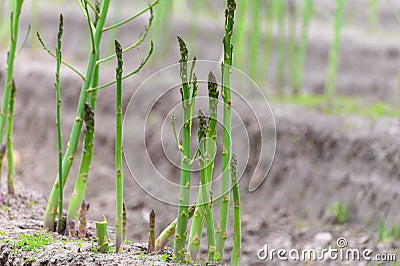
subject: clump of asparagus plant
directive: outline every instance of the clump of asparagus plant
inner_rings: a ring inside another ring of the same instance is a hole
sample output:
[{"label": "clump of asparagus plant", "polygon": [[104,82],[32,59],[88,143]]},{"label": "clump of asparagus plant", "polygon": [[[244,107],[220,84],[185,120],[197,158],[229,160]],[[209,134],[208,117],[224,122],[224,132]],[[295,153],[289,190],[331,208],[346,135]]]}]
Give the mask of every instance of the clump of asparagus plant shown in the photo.
[{"label": "clump of asparagus plant", "polygon": [[216,233],[216,259],[222,260],[223,256],[226,238],[226,232],[228,221],[228,217],[230,197],[230,178],[229,165],[231,157],[231,91],[230,86],[231,84],[230,73],[233,60],[233,46],[231,43],[232,33],[233,35],[234,17],[236,6],[235,0],[227,0],[227,8],[225,14],[225,36],[223,40],[224,50],[224,61],[222,65],[222,97],[224,102],[223,121],[222,152],[222,183],[221,187],[222,191],[222,198],[220,204],[220,212],[217,230]]},{"label": "clump of asparagus plant", "polygon": [[102,253],[106,253],[109,251],[109,247],[107,229],[107,221],[105,216],[103,216],[103,220],[100,222],[96,221],[96,234],[97,246],[97,250]]},{"label": "clump of asparagus plant", "polygon": [[[190,191],[191,161],[190,144],[192,112],[197,89],[197,83],[194,75],[193,80],[187,80],[193,76],[188,74],[188,50],[182,37],[178,36],[178,41],[181,55],[180,64],[180,75],[182,82],[181,92],[182,100],[182,106],[184,115],[183,119],[182,140],[181,151],[181,167],[180,190],[177,223],[175,232],[174,253],[178,262],[184,262],[185,246],[187,235],[187,224],[189,216],[189,207]],[[194,67],[193,62],[192,65]]]},{"label": "clump of asparagus plant", "polygon": [[155,250],[155,213],[152,209],[149,215],[149,228],[148,245],[147,252],[150,253],[154,252]]},{"label": "clump of asparagus plant", "polygon": [[334,103],[335,85],[335,81],[338,61],[338,57],[340,42],[340,34],[342,26],[343,13],[344,7],[344,0],[336,0],[336,7],[334,25],[333,41],[332,45],[330,49],[329,58],[328,72],[326,86],[326,95],[328,103],[332,108]]},{"label": "clump of asparagus plant", "polygon": [[[103,32],[117,28],[125,24],[149,10],[151,14],[149,24],[145,29],[145,34],[142,35],[137,42],[123,49],[121,47],[121,53],[128,51],[136,47],[143,42],[149,30],[153,18],[152,13],[152,8],[159,2],[157,0],[144,10],[133,16],[111,26],[105,27],[105,22],[110,4],[110,0],[96,1],[94,6],[87,0],[77,1],[88,23],[89,33],[91,44],[91,50],[85,75],[80,72],[70,64],[62,60],[60,62],[70,69],[82,78],[83,82],[79,98],[76,116],[62,162],[62,174],[58,175],[53,186],[46,209],[44,223],[44,227],[50,230],[54,230],[55,218],[58,212],[62,212],[57,210],[61,193],[68,177],[75,155],[80,137],[80,133],[84,121],[86,125],[84,137],[84,142],[79,173],[68,212],[69,219],[67,223],[68,227],[74,226],[79,208],[83,199],[86,186],[86,180],[89,174],[93,145],[94,129],[94,115],[96,102],[97,90],[104,88],[118,82],[115,80],[102,85],[98,85],[99,69],[99,65],[116,57],[116,53],[101,59],[99,58],[99,50]],[[153,51],[153,43],[147,56],[141,63],[139,67],[125,76],[121,76],[121,80],[132,76],[140,71],[147,62]],[[39,34],[37,34],[39,40],[45,50],[56,59],[56,55],[51,50],[47,48]],[[122,200],[119,195],[118,202],[118,213],[122,213]],[[92,20],[89,8],[93,10],[94,20]],[[120,244],[122,237],[119,233],[118,239]],[[120,226],[121,219],[118,222]],[[117,231],[120,233],[120,227]],[[72,231],[71,228],[67,231]]]},{"label": "clump of asparagus plant", "polygon": [[[0,111],[0,141],[3,142],[5,133],[7,134],[6,141],[7,145],[6,146],[8,157],[8,190],[9,194],[14,194],[13,177],[14,174],[12,138],[12,128],[13,114],[9,115],[11,108],[12,94],[13,90],[15,96],[15,85],[13,79],[14,65],[16,54],[18,35],[20,16],[24,0],[15,0],[11,9],[10,20],[9,19],[10,28],[9,37],[10,35],[9,49],[7,54],[6,73],[4,83],[4,90],[1,108]],[[1,152],[0,157],[1,162],[5,153]],[[7,127],[7,133],[6,130],[6,125]]]}]

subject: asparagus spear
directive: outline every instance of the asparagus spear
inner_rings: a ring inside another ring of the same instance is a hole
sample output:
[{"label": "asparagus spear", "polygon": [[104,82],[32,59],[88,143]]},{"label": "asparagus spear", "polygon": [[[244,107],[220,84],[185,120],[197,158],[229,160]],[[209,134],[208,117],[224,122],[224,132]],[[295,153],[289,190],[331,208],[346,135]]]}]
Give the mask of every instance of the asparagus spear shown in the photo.
[{"label": "asparagus spear", "polygon": [[8,116],[7,130],[6,134],[7,140],[7,154],[8,168],[7,170],[8,174],[8,178],[7,182],[8,186],[8,194],[13,195],[14,195],[15,191],[14,186],[14,168],[13,149],[12,132],[13,132],[14,110],[14,103],[15,101],[16,87],[13,79],[12,82],[11,91]]},{"label": "asparagus spear", "polygon": [[155,214],[154,210],[151,210],[149,217],[149,229],[148,246],[148,250],[147,248],[148,253],[154,252],[155,250]]},{"label": "asparagus spear", "polygon": [[237,170],[236,172],[237,162],[236,155],[233,153],[231,163],[231,171],[233,187],[232,190],[233,194],[234,206],[234,233],[233,242],[234,240],[231,259],[231,263],[230,265],[234,266],[238,266],[239,264],[241,253],[241,223],[240,204],[240,200],[239,187],[237,177]]},{"label": "asparagus spear", "polygon": [[107,253],[109,250],[108,240],[107,229],[107,221],[104,215],[103,217],[103,221],[99,222],[97,221],[95,222],[96,226],[96,234],[97,246],[97,250],[102,253]]}]

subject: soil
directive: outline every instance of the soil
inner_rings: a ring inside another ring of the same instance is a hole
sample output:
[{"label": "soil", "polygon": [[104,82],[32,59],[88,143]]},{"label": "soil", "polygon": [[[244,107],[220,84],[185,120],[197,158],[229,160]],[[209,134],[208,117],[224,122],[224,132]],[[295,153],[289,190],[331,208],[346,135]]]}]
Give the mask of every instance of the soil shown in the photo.
[{"label": "soil", "polygon": [[[400,197],[400,159],[399,120],[394,118],[377,119],[353,115],[347,116],[327,114],[320,110],[310,110],[303,107],[271,102],[276,125],[277,145],[274,162],[267,179],[255,192],[249,192],[248,187],[256,156],[250,156],[249,165],[241,180],[243,246],[241,265],[263,265],[267,263],[257,258],[257,253],[266,243],[272,248],[324,248],[335,245],[338,238],[345,237],[350,248],[370,248],[375,253],[398,253],[400,242],[381,242],[378,235],[379,222],[383,221],[391,226],[398,224]],[[145,244],[126,244],[124,254],[93,254],[91,241],[83,242],[80,247],[70,239],[53,234],[55,240],[37,252],[28,251],[14,247],[20,233],[30,234],[42,228],[43,208],[57,172],[57,138],[55,122],[54,61],[38,47],[24,49],[17,58],[15,76],[17,90],[14,146],[21,153],[21,161],[16,174],[17,184],[15,197],[5,194],[6,186],[2,185],[2,199],[3,209],[0,213],[1,243],[1,265],[132,265],[166,265],[159,255],[141,257]],[[399,28],[397,22],[388,18],[391,11],[390,6],[381,5],[381,28],[371,32],[364,26],[365,16],[358,10],[343,30],[336,89],[339,95],[355,96],[366,102],[382,100],[397,103],[397,70],[399,38],[386,32]],[[110,87],[99,92],[96,119],[95,152],[85,198],[91,205],[88,217],[91,221],[102,220],[103,213],[113,225],[115,211],[114,166],[114,89]],[[147,194],[129,175],[129,169],[125,167],[125,201],[128,212],[127,238],[137,243],[145,243],[147,239],[148,215],[152,208],[156,213],[156,232],[160,233],[176,216],[176,207],[162,202]],[[86,25],[77,9],[54,5],[49,12],[40,17],[39,30],[50,47],[54,46],[57,16],[62,7],[65,18],[64,58],[75,63],[84,72],[85,32],[81,30]],[[305,74],[305,91],[321,93],[325,81],[331,29],[330,23],[316,15],[310,29],[310,41]],[[220,60],[222,28],[217,27],[223,20],[205,20],[195,42],[189,42],[197,47],[197,58]],[[74,118],[81,80],[67,69],[62,70],[62,122],[64,139],[68,137]],[[124,82],[124,103],[125,107],[140,84],[156,71],[178,61],[178,51],[172,44],[165,54],[158,52],[141,74]],[[161,140],[154,139],[150,137],[149,155],[157,167],[164,170],[174,182],[178,182],[179,173],[159,149]],[[349,220],[341,225],[335,224],[330,216],[329,207],[340,200],[351,207]],[[132,43],[132,32],[142,31],[147,19],[142,18],[120,32],[119,37],[124,44]],[[129,53],[125,62],[126,68],[134,69],[147,52],[148,44],[143,44],[140,49]],[[174,34],[189,35],[186,24],[188,16],[172,19],[171,43],[175,45]],[[252,128],[252,114],[241,112],[241,118],[247,126],[249,138],[257,143],[260,133],[257,128]],[[75,160],[65,191],[66,198],[71,195],[80,155]],[[102,83],[111,80],[114,75],[114,62],[103,68]],[[177,90],[175,95],[169,95],[163,100],[171,105],[181,98]],[[155,111],[161,120],[169,110],[159,106]],[[232,250],[232,232],[228,231],[227,254]],[[145,159],[141,150],[135,152],[139,166]],[[263,88],[267,96],[273,96],[268,82]],[[29,22],[29,13],[23,13],[22,27]],[[246,152],[239,143],[234,149],[239,155]],[[255,102],[252,109],[263,110],[262,104]],[[175,146],[173,139],[166,139],[166,145]],[[93,235],[93,222],[89,222],[88,230]],[[5,58],[5,48],[1,47],[1,61]],[[154,187],[163,190],[154,179]],[[267,172],[269,162],[262,162]],[[0,71],[0,78],[3,83],[4,72]],[[328,11],[333,8],[327,4]]]}]

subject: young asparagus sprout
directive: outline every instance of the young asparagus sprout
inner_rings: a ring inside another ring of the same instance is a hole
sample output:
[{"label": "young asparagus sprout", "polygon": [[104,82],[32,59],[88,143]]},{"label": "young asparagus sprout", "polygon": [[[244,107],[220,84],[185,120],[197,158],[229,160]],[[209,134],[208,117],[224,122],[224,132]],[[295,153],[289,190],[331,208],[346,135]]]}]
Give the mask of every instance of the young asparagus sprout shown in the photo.
[{"label": "young asparagus sprout", "polygon": [[117,80],[116,91],[116,134],[115,153],[116,175],[116,219],[115,223],[116,231],[116,252],[122,251],[123,231],[122,225],[123,215],[123,176],[122,169],[123,165],[122,160],[122,75],[123,69],[122,48],[119,42],[115,40],[115,50],[117,57],[116,80]]},{"label": "young asparagus sprout", "polygon": [[[62,56],[61,51],[63,28],[63,17],[60,13],[59,22],[59,27],[57,41],[56,55],[57,59],[56,72],[56,82],[55,86],[56,92],[56,110],[58,146],[58,177],[59,177],[58,181],[61,187],[63,186],[62,175],[62,164],[63,150],[62,143],[61,120],[61,116],[60,111],[61,107],[60,86],[60,72]],[[63,189],[60,189],[59,192],[58,215],[57,232],[61,233],[62,229],[62,225],[63,201]],[[69,219],[66,220],[69,221]]]},{"label": "young asparagus sprout", "polygon": [[182,37],[177,36],[181,55],[180,64],[180,75],[182,82],[181,92],[182,98],[182,106],[184,115],[183,119],[182,140],[181,167],[180,189],[177,222],[175,233],[174,252],[177,262],[184,262],[185,256],[185,246],[187,235],[188,209],[190,194],[191,158],[190,145],[192,110],[192,106],[194,103],[194,98],[191,98],[190,89],[192,84],[192,93],[197,85],[188,81],[188,69],[187,65],[188,61],[188,50]]},{"label": "young asparagus sprout", "polygon": [[6,134],[7,142],[7,152],[8,170],[7,168],[8,175],[7,173],[8,178],[7,182],[8,186],[8,194],[13,195],[15,194],[14,183],[14,171],[13,144],[12,135],[13,131],[14,111],[14,104],[15,100],[16,88],[14,80],[12,80],[11,92],[10,99],[8,117],[7,130]]},{"label": "young asparagus sprout", "polygon": [[222,65],[222,79],[224,107],[223,120],[223,133],[222,140],[223,144],[222,151],[222,183],[221,187],[223,195],[220,204],[220,212],[217,231],[216,229],[216,252],[215,256],[217,260],[222,260],[223,256],[226,238],[226,232],[228,220],[230,196],[230,178],[229,165],[231,157],[231,105],[230,74],[232,62],[233,50],[231,39],[233,33],[234,17],[236,6],[235,0],[227,0],[227,8],[225,14],[225,36],[223,41],[224,47],[224,61]]},{"label": "young asparagus sprout", "polygon": [[231,172],[233,188],[232,188],[234,204],[234,229],[233,246],[231,259],[231,263],[230,265],[234,266],[238,266],[239,264],[241,252],[241,223],[240,204],[240,200],[239,187],[237,177],[237,172],[236,170],[237,166],[237,162],[236,155],[233,153],[231,163]]},{"label": "young asparagus sprout", "polygon": [[109,251],[109,247],[107,229],[107,221],[105,216],[103,216],[103,221],[99,222],[97,221],[95,222],[96,226],[96,234],[97,246],[97,250],[102,253],[106,253]]},{"label": "young asparagus sprout", "polygon": [[73,237],[77,236],[76,235],[76,231],[75,224],[76,224],[74,220],[72,219],[68,221],[70,222],[68,224],[69,230],[69,235]]},{"label": "young asparagus sprout", "polygon": [[110,0],[103,0],[101,6],[99,19],[94,31],[93,34],[94,43],[95,47],[92,47],[92,51],[90,54],[85,77],[81,90],[76,114],[76,118],[74,122],[67,147],[63,158],[62,167],[63,165],[62,174],[62,186],[60,186],[57,176],[51,192],[46,209],[44,223],[44,227],[49,230],[54,230],[55,217],[59,198],[59,190],[63,188],[67,180],[72,163],[74,159],[83,123],[82,118],[84,114],[84,105],[87,99],[88,95],[87,91],[91,86],[97,59],[98,59],[98,54],[102,33],[102,32],[109,8]]},{"label": "young asparagus sprout", "polygon": [[90,205],[88,203],[87,205],[85,201],[82,201],[81,207],[80,210],[79,218],[78,237],[82,239],[85,238],[86,238],[86,230],[87,226],[86,217],[87,213],[89,210]]},{"label": "young asparagus sprout", "polygon": [[[155,250],[162,250],[168,243],[173,236],[175,232],[176,227],[177,219],[176,219],[170,223],[160,234],[157,238],[155,242]],[[194,205],[190,207],[189,212],[189,219],[193,216],[195,209],[195,205]]]},{"label": "young asparagus sprout", "polygon": [[149,215],[149,228],[148,245],[147,252],[150,253],[154,252],[155,250],[155,213],[152,209]]}]

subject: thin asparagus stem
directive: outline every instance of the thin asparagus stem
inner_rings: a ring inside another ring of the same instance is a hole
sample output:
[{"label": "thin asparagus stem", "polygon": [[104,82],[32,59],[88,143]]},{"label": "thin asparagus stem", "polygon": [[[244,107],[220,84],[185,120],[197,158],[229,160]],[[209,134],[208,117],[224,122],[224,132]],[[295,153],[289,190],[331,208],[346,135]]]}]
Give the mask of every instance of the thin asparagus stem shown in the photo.
[{"label": "thin asparagus stem", "polygon": [[237,170],[236,172],[237,162],[236,155],[233,153],[231,163],[231,173],[233,186],[232,190],[233,194],[234,206],[234,228],[233,247],[232,252],[231,261],[230,265],[234,266],[238,266],[239,264],[241,253],[241,223],[240,204],[240,200],[239,187],[237,177]]},{"label": "thin asparagus stem", "polygon": [[134,19],[139,17],[148,11],[154,9],[152,8],[158,4],[160,0],[157,0],[151,4],[148,5],[148,7],[136,14],[122,21],[110,26],[104,28],[103,31],[104,32],[109,30],[114,29],[123,25],[133,20]]},{"label": "thin asparagus stem", "polygon": [[[152,41],[151,44],[150,49],[145,59],[143,59],[138,67],[134,70],[127,74],[122,77],[122,80],[126,79],[136,74],[143,68],[150,58],[152,54],[154,49],[154,45]],[[107,87],[116,83],[118,81],[114,80],[112,81],[107,83],[93,88],[88,89],[88,93],[98,90],[103,89]]]},{"label": "thin asparagus stem", "polygon": [[[137,41],[131,45],[123,49],[123,53],[124,53],[137,47],[145,40],[147,36],[152,25],[154,16],[152,6],[150,9],[150,15],[148,24],[145,28],[144,34],[141,34],[141,35]],[[116,57],[116,55],[114,52],[113,54],[106,57],[97,61],[97,64],[100,64],[108,61]]]},{"label": "thin asparagus stem", "polygon": [[155,250],[155,214],[154,210],[151,210],[149,217],[149,232],[148,243],[148,247],[147,252],[150,253],[154,252]]},{"label": "thin asparagus stem", "polygon": [[[63,31],[63,17],[60,13],[59,22],[59,28],[58,32],[56,54],[57,58],[56,73],[56,82],[55,86],[56,92],[56,112],[57,126],[58,148],[58,172],[59,182],[62,186],[63,182],[62,181],[62,162],[63,152],[62,141],[61,122],[61,118],[60,111],[61,107],[60,84],[60,72],[62,55],[61,50],[62,40],[61,42]],[[59,191],[58,218],[57,229],[58,234],[62,232],[62,225],[63,203],[63,191],[61,188]]]},{"label": "thin asparagus stem", "polygon": [[185,43],[182,37],[178,36],[178,41],[181,55],[180,64],[180,74],[182,82],[181,92],[182,98],[182,106],[184,115],[183,119],[182,140],[181,169],[179,203],[177,221],[176,229],[175,233],[174,252],[177,262],[184,262],[185,246],[187,235],[188,208],[190,196],[190,181],[191,171],[190,156],[191,158],[190,145],[191,127],[190,125],[192,105],[190,90],[190,84],[188,81],[188,70],[187,66],[188,58],[188,51]]},{"label": "thin asparagus stem", "polygon": [[[6,128],[7,120],[9,119],[8,115],[11,95],[13,83],[14,64],[15,60],[17,45],[20,16],[23,3],[23,0],[15,0],[11,10],[10,23],[10,40],[8,53],[7,58],[6,70],[6,74],[4,82],[4,90],[0,112],[0,141],[4,141],[4,136],[6,132]],[[7,152],[13,156],[12,152]],[[4,158],[0,158],[1,160]]]},{"label": "thin asparagus stem", "polygon": [[[41,37],[41,36],[37,31],[37,38],[41,45],[44,50],[51,56],[56,59],[57,58],[56,54],[53,53],[46,45]],[[70,64],[68,63],[63,60],[61,60],[61,63],[64,65],[79,76],[83,80],[85,81],[86,79],[86,77],[74,67]]]},{"label": "thin asparagus stem", "polygon": [[102,253],[107,253],[109,250],[108,240],[107,227],[107,221],[105,216],[103,216],[103,221],[99,222],[97,221],[95,222],[96,226],[96,234],[97,246],[97,250]]},{"label": "thin asparagus stem", "polygon": [[81,208],[80,206],[79,218],[78,237],[82,239],[85,238],[86,238],[87,233],[86,235],[87,223],[86,216],[89,210],[90,206],[88,203],[87,205],[85,201],[82,201]]},{"label": "thin asparagus stem", "polygon": [[123,207],[123,176],[122,169],[123,165],[122,160],[122,75],[123,69],[122,48],[119,42],[115,40],[115,50],[117,57],[116,80],[117,80],[116,91],[116,134],[115,153],[116,175],[116,216],[115,220],[116,234],[116,252],[122,251],[122,246],[123,230],[122,226],[123,214],[122,215]]},{"label": "thin asparagus stem", "polygon": [[[157,238],[155,242],[155,250],[160,250],[164,248],[168,243],[173,236],[175,232],[176,227],[177,219],[175,219],[163,230]],[[194,205],[189,208],[189,219],[194,215],[195,207],[195,205]]]},{"label": "thin asparagus stem", "polygon": [[15,194],[14,183],[14,171],[13,142],[12,137],[13,133],[14,111],[14,104],[15,100],[16,88],[14,80],[12,80],[11,93],[10,97],[9,110],[7,128],[6,136],[7,140],[7,156],[8,166],[7,170],[8,174],[7,173],[8,178],[7,182],[8,186],[8,194],[13,195]]},{"label": "thin asparagus stem", "polygon": [[[98,52],[101,39],[102,30],[104,26],[110,2],[110,0],[103,0],[100,13],[100,17],[94,33],[94,38],[96,47],[92,47],[92,51],[90,55],[86,73],[86,78],[82,86],[77,109],[75,120],[63,159],[63,184],[65,184],[73,161],[78,143],[83,121],[82,120],[84,113],[84,105],[88,97],[87,91],[90,87],[96,65],[96,61],[98,58]],[[46,209],[44,223],[44,227],[49,230],[54,230],[54,223],[59,193],[60,186],[57,176],[49,197],[48,203]]]},{"label": "thin asparagus stem", "polygon": [[223,41],[224,47],[224,61],[222,67],[222,95],[224,102],[223,125],[223,133],[222,140],[223,144],[222,151],[222,182],[221,186],[222,192],[222,198],[220,204],[220,212],[217,231],[216,229],[216,252],[215,256],[217,260],[222,260],[223,256],[226,238],[226,230],[228,222],[230,195],[230,178],[229,165],[231,157],[231,105],[230,74],[232,62],[233,50],[231,39],[233,33],[234,17],[236,6],[235,0],[227,0],[227,7],[225,15],[225,36]]}]

